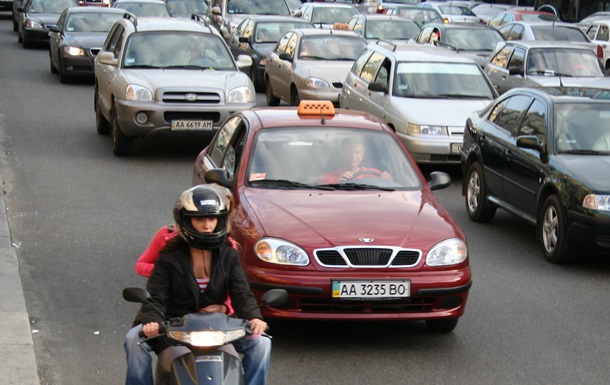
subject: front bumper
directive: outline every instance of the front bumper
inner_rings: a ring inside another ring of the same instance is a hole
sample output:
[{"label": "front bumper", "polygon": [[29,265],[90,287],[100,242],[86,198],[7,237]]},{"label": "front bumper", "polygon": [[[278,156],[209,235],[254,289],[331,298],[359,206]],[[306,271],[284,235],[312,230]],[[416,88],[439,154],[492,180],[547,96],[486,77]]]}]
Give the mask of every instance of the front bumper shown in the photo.
[{"label": "front bumper", "polygon": [[[468,266],[447,271],[430,271],[410,273],[364,272],[341,273],[325,272],[292,272],[281,270],[246,268],[251,287],[256,296],[260,297],[265,291],[275,288],[283,288],[289,292],[288,304],[280,308],[262,308],[264,316],[270,318],[322,320],[425,320],[461,317],[464,312],[470,288],[472,284],[470,270]],[[411,296],[407,298],[376,300],[349,300],[332,298],[331,281],[336,279],[345,280],[355,279],[368,280],[409,279],[411,283]]]},{"label": "front bumper", "polygon": [[305,88],[298,89],[300,100],[328,100],[332,102],[338,107],[339,102],[339,98],[341,94],[341,89],[332,89],[334,88],[324,90]]},{"label": "front bumper", "polygon": [[[131,137],[139,137],[174,134],[179,135],[183,134],[192,135],[200,134],[206,136],[212,136],[232,113],[242,110],[255,108],[256,102],[237,104],[196,106],[192,104],[184,104],[180,103],[170,104],[156,101],[150,102],[136,102],[116,99],[117,117],[119,126],[124,134]],[[171,131],[171,120],[213,120],[213,130],[201,131],[192,130],[186,131]],[[145,113],[149,119],[143,125],[135,120],[138,113]]]},{"label": "front bumper", "polygon": [[24,41],[35,43],[49,43],[49,29],[41,29],[25,28],[24,26],[23,37]]},{"label": "front bumper", "polygon": [[610,255],[610,213],[605,215],[591,216],[571,211],[568,214],[568,240],[569,244],[572,249],[595,252],[602,253],[606,255]]},{"label": "front bumper", "polygon": [[97,48],[92,49],[85,49],[86,56],[78,56],[68,55],[63,52],[61,60],[62,69],[65,74],[69,76],[78,76],[89,77],[94,75],[94,63],[95,57],[97,53],[101,49]]}]

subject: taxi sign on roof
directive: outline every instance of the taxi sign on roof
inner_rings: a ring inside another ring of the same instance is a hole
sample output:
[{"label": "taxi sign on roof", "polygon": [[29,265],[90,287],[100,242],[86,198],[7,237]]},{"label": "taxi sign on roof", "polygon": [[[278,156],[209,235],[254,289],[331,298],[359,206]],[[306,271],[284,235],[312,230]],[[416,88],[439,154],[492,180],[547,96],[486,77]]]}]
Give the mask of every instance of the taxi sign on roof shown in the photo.
[{"label": "taxi sign on roof", "polygon": [[298,115],[314,115],[318,116],[323,115],[335,115],[335,111],[334,106],[332,102],[327,100],[326,101],[310,100],[303,100],[299,103],[298,110]]},{"label": "taxi sign on roof", "polygon": [[333,26],[333,29],[338,30],[350,30],[349,25],[346,23],[341,23],[335,22]]}]

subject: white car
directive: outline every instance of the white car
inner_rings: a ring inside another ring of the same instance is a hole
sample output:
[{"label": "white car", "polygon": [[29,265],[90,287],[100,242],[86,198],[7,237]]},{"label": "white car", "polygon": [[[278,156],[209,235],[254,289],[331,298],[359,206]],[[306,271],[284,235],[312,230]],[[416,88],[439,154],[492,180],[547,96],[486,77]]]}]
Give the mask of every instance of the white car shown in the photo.
[{"label": "white car", "polygon": [[96,116],[96,127],[99,134],[111,133],[113,153],[118,156],[131,155],[134,139],[162,135],[185,136],[200,136],[210,139],[224,122],[233,112],[254,107],[256,103],[254,87],[249,77],[239,69],[249,72],[253,60],[248,56],[241,56],[235,61],[222,37],[216,30],[194,20],[166,17],[137,19],[132,15],[116,21],[94,63],[95,80],[94,101]]},{"label": "white car", "polygon": [[601,62],[607,70],[610,70],[610,14],[607,19],[593,21],[587,30],[586,33],[591,42],[597,44],[601,48],[602,52],[602,57],[600,57]]},{"label": "white car", "polygon": [[369,44],[367,48],[359,57],[346,78],[340,99],[340,107],[367,112],[382,119],[395,130],[417,163],[451,163],[456,164],[460,162],[460,151],[466,119],[473,112],[482,109],[498,95],[490,82],[475,61],[453,52],[426,45],[406,45],[387,48],[380,44]]}]

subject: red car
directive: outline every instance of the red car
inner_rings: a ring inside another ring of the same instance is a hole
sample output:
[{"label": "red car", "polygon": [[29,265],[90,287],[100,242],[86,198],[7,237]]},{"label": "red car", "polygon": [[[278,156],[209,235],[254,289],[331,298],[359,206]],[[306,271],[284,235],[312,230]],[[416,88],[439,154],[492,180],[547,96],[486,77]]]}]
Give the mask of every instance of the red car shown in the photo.
[{"label": "red car", "polygon": [[538,21],[561,22],[561,20],[557,16],[553,14],[548,12],[544,12],[529,10],[508,10],[497,15],[488,22],[488,25],[497,28],[505,24],[510,23],[515,21],[538,22]]},{"label": "red car", "polygon": [[228,187],[235,196],[230,220],[232,237],[241,245],[243,265],[256,296],[272,288],[285,288],[289,294],[289,304],[279,309],[264,308],[262,313],[269,318],[330,320],[425,320],[431,330],[442,332],[451,332],[464,312],[471,283],[467,244],[464,233],[434,196],[432,190],[449,186],[452,179],[445,173],[435,171],[427,182],[393,131],[380,120],[360,112],[335,109],[331,102],[302,101],[299,107],[264,108],[235,113],[223,125],[210,144],[199,154],[194,167],[193,184],[217,183]]}]

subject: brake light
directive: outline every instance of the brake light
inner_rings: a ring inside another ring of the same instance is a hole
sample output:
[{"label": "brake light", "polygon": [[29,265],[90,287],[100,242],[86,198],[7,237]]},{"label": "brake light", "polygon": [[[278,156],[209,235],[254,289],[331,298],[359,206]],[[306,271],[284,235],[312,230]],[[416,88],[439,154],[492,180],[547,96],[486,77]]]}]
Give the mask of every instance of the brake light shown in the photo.
[{"label": "brake light", "polygon": [[597,56],[599,59],[603,59],[603,49],[601,45],[597,45]]}]

